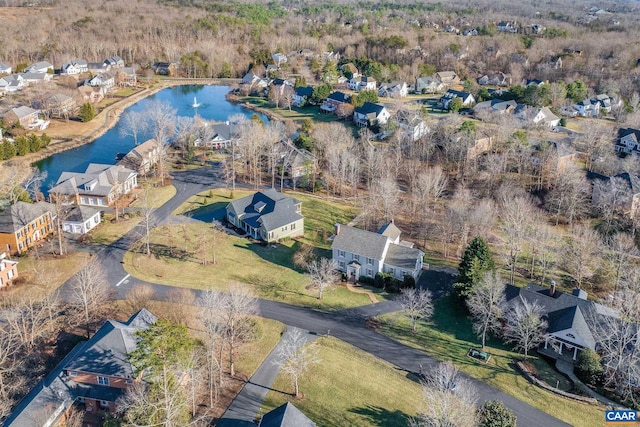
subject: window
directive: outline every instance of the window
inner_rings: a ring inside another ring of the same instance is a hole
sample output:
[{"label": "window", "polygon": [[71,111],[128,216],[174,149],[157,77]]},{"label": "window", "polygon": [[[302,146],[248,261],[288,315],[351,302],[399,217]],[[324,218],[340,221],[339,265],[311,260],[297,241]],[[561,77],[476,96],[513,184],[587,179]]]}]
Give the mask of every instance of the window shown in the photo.
[{"label": "window", "polygon": [[393,267],[389,267],[388,270],[388,272],[392,274],[392,276],[395,272],[395,271]]},{"label": "window", "polygon": [[575,339],[576,338],[575,335],[571,334],[572,333],[568,333],[565,335],[569,338]]},{"label": "window", "polygon": [[373,259],[369,258],[367,258],[367,264],[369,265],[373,265]]},{"label": "window", "polygon": [[85,398],[81,396],[80,396],[77,398],[78,402],[83,403],[85,402]]},{"label": "window", "polygon": [[81,197],[81,204],[87,204],[88,202],[87,203],[87,198],[85,197]]},{"label": "window", "polygon": [[9,270],[7,274],[8,278],[8,279],[12,279],[14,276],[14,272],[11,268],[11,270]]},{"label": "window", "polygon": [[127,385],[129,385],[133,384],[133,380],[129,379],[127,379],[126,382]]},{"label": "window", "polygon": [[282,231],[286,231],[288,228],[288,226],[284,226],[283,228],[282,226]]},{"label": "window", "polygon": [[109,385],[109,378],[107,377],[98,376],[97,378],[99,386],[100,385]]},{"label": "window", "polygon": [[69,376],[73,377],[77,377],[77,371],[69,371]]},{"label": "window", "polygon": [[107,407],[108,407],[108,402],[104,400],[101,400],[100,402],[100,406],[104,408]]},{"label": "window", "polygon": [[294,224],[293,222],[291,225],[291,230],[295,230],[296,226],[295,222]]},{"label": "window", "polygon": [[345,257],[345,252],[341,250],[339,252],[339,257]]},{"label": "window", "polygon": [[368,277],[372,277],[373,276],[373,272],[372,269],[368,269],[366,270],[367,274]]},{"label": "window", "polygon": [[344,269],[345,267],[345,263],[342,261],[340,261],[339,264],[340,269]]},{"label": "window", "polygon": [[359,255],[355,254],[353,254],[353,259],[357,261],[359,261]]}]

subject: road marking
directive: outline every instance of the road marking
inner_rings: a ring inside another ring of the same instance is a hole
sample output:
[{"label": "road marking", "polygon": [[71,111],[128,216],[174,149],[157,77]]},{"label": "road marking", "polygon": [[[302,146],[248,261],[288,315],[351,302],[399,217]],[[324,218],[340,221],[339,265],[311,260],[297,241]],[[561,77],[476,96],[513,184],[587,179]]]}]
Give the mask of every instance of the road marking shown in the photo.
[{"label": "road marking", "polygon": [[130,274],[127,274],[122,280],[118,282],[115,286],[118,287],[130,277]]}]

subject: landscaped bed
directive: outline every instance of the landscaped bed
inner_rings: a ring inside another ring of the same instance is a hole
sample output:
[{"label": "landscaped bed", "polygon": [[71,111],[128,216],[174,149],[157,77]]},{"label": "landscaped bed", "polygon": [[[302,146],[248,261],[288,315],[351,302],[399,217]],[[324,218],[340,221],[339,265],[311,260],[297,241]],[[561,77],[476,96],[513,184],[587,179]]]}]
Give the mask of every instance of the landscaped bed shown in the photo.
[{"label": "landscaped bed", "polygon": [[[435,359],[452,361],[462,371],[570,424],[591,427],[601,426],[604,407],[600,405],[590,405],[558,396],[530,383],[516,368],[515,361],[523,356],[514,352],[497,340],[489,340],[485,351],[492,355],[485,365],[467,356],[470,348],[476,346],[478,342],[472,331],[471,323],[462,309],[457,307],[454,298],[449,296],[436,301],[434,313],[430,323],[420,322],[417,333],[412,333],[409,321],[398,312],[379,317],[379,332],[410,346],[420,349]],[[542,359],[536,356],[530,356],[529,361],[536,367],[539,378],[549,384],[558,385],[559,389],[567,391],[571,389],[570,381],[554,370]]]}]

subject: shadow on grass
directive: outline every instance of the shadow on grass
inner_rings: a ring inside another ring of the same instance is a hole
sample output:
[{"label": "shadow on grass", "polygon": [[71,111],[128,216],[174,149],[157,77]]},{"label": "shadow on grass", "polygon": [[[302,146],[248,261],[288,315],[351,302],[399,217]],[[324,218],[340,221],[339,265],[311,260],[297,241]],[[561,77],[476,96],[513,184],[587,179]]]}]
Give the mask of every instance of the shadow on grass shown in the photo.
[{"label": "shadow on grass", "polygon": [[202,221],[206,222],[210,222],[215,219],[216,220],[222,220],[225,215],[226,202],[216,202],[211,204],[202,204],[201,206],[184,212],[183,215]]},{"label": "shadow on grass", "polygon": [[[167,245],[155,243],[150,243],[150,250],[152,255],[159,259],[162,258],[167,258],[176,259],[182,261],[188,261],[192,260],[191,254],[184,250],[177,248],[171,248]],[[136,252],[136,254],[144,255],[144,246],[142,245]]]},{"label": "shadow on grass", "polygon": [[381,407],[370,405],[366,405],[368,406],[349,409],[349,412],[365,417],[370,426],[376,426],[386,427],[390,426],[404,426],[408,425],[409,416],[403,412],[398,410],[390,410]]}]

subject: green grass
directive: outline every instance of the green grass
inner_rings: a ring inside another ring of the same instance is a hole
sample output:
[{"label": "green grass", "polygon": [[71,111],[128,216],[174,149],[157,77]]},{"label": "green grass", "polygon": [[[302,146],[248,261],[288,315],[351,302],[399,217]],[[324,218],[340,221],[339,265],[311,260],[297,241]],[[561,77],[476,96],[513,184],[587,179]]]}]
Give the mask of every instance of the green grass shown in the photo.
[{"label": "green grass", "polygon": [[[327,200],[310,195],[297,193],[286,193],[302,202],[302,212],[305,217],[305,235],[304,242],[320,248],[330,249],[330,242],[324,240],[323,232],[329,237],[333,232],[336,223],[346,224],[354,218],[359,210],[355,207],[345,204]],[[200,193],[190,198],[174,212],[175,215],[184,214],[189,216],[204,215],[225,207],[232,200],[229,196],[229,189],[217,188]],[[254,191],[237,189],[234,194],[234,199],[244,197],[254,193]]]},{"label": "green grass", "polygon": [[[150,186],[149,189],[148,201],[151,207],[157,208],[161,206],[175,196],[177,192],[176,188],[172,185],[168,185],[166,186]],[[131,205],[132,208],[144,208],[143,198],[143,194],[139,193],[137,201],[136,199]]]},{"label": "green grass", "polygon": [[[431,324],[420,323],[417,334],[412,334],[409,323],[399,312],[380,317],[381,325],[379,332],[408,345],[422,350],[434,359],[452,361],[462,371],[570,424],[588,427],[602,426],[602,406],[585,404],[550,393],[528,382],[515,368],[514,361],[522,356],[501,344],[498,340],[490,340],[486,349],[492,356],[486,365],[475,361],[466,356],[470,347],[479,347],[479,342],[472,332],[470,322],[463,310],[453,306],[452,297],[446,297],[436,301],[434,314]],[[570,387],[569,381],[550,367],[548,363],[537,356],[530,356],[529,361],[535,365],[542,380],[554,386],[559,380],[559,388],[566,390]]]},{"label": "green grass", "polygon": [[248,379],[254,373],[281,339],[281,335],[285,329],[285,325],[274,320],[263,318],[255,318],[260,331],[259,338],[255,341],[241,346],[237,352],[236,369],[239,373],[245,373]]},{"label": "green grass", "polygon": [[105,214],[101,224],[92,233],[93,243],[99,245],[109,245],[114,243],[137,225],[142,220],[142,216],[135,216],[127,218],[123,218],[121,214],[119,221],[111,221],[115,218],[115,214]]},{"label": "green grass", "polygon": [[[303,272],[293,266],[292,258],[301,243],[292,241],[272,247],[267,247],[253,243],[249,239],[228,235],[216,241],[216,264],[202,265],[199,255],[193,253],[198,237],[211,232],[209,224],[195,221],[187,224],[187,243],[185,252],[185,240],[181,225],[174,225],[154,230],[151,234],[152,257],[129,251],[124,258],[124,267],[132,276],[151,282],[196,289],[227,289],[230,284],[241,283],[250,285],[260,297],[313,308],[321,310],[332,310],[369,304],[369,298],[365,295],[352,293],[343,286],[338,286],[325,293],[322,300],[317,300],[317,290],[307,288],[310,282]],[[174,247],[174,256],[169,253],[169,245]],[[207,257],[212,260],[212,251]]]},{"label": "green grass", "polygon": [[407,378],[406,373],[370,354],[364,352],[334,338],[323,337],[318,340],[320,364],[313,366],[310,371],[301,378],[300,385],[304,398],[296,400],[289,394],[293,391],[291,381],[283,375],[279,374],[267,395],[260,413],[263,414],[291,399],[295,405],[319,426],[407,426],[407,417],[415,415],[422,402],[420,386],[417,382]]},{"label": "green grass", "polygon": [[249,96],[244,97],[239,97],[238,102],[247,103],[266,110],[283,118],[297,121],[301,121],[308,118],[312,119],[315,122],[329,122],[340,121],[335,115],[322,113],[319,106],[305,106],[301,108],[293,107],[289,111],[288,107],[275,108],[275,106],[267,99],[263,97]]}]

